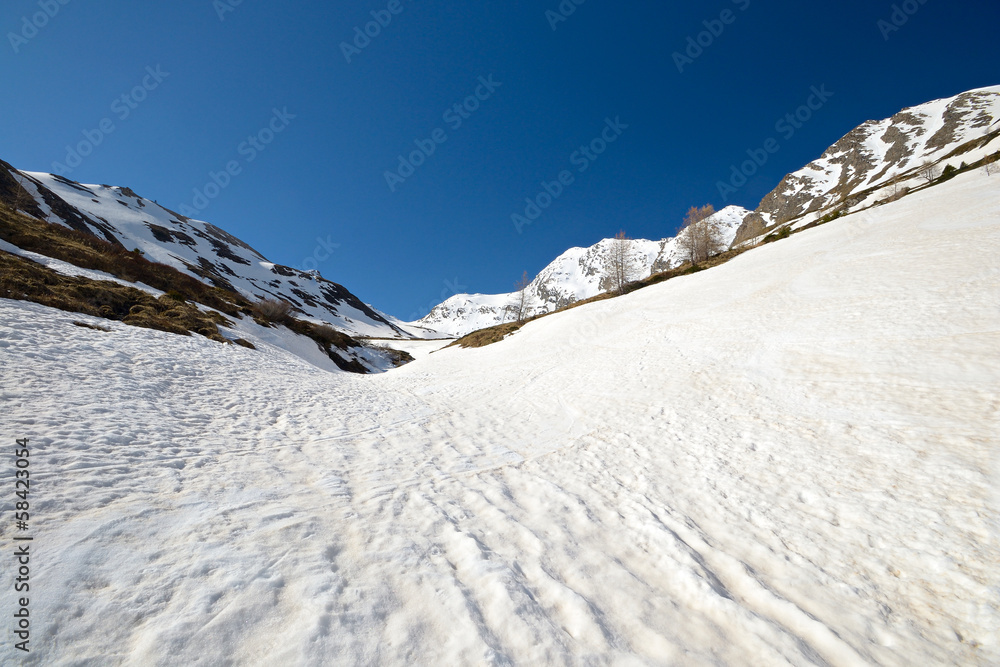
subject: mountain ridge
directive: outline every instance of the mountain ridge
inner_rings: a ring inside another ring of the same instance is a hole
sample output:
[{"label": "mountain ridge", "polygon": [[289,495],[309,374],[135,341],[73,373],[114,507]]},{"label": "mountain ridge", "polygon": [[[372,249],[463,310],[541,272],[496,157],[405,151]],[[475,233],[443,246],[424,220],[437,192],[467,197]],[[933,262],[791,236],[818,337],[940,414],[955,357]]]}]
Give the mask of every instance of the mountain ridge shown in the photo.
[{"label": "mountain ridge", "polygon": [[961,162],[972,163],[998,150],[997,137],[1000,132],[1000,85],[979,88],[905,108],[887,119],[866,121],[843,136],[814,161],[785,176],[744,221],[737,233],[733,244],[745,243],[787,225],[801,226],[833,213],[840,215],[891,197],[899,196],[902,189],[912,189],[923,179],[919,172],[928,165],[943,170],[942,162],[958,168]]},{"label": "mountain ridge", "polygon": [[[887,119],[865,121],[833,144],[817,159],[784,177],[753,211],[730,205],[715,215],[726,218],[721,226],[727,246],[735,247],[756,243],[786,226],[798,228],[906,195],[928,181],[918,173],[928,164],[939,177],[949,165],[955,171],[965,164],[989,159],[1000,147],[1000,86],[987,86],[906,108]],[[607,289],[601,280],[601,256],[607,253],[610,239],[605,239],[589,248],[570,248],[543,269],[528,286],[528,317],[551,312],[582,299],[592,297]],[[508,306],[515,300],[513,292],[504,294],[456,294],[435,307],[427,316],[409,324],[462,336],[481,328],[502,324],[509,319]],[[658,241],[632,240],[633,249],[644,259],[633,280],[676,267],[681,258],[675,253],[666,252],[669,239]],[[576,262],[590,280],[583,281],[571,270]]]},{"label": "mountain ridge", "polygon": [[[128,187],[81,184],[57,175],[19,170],[0,160],[0,196],[15,202],[20,211],[35,218],[90,234],[128,250],[138,249],[146,258],[165,264],[205,282],[241,295],[252,301],[275,299],[286,301],[306,318],[324,322],[352,335],[392,338],[415,338],[394,318],[369,306],[340,284],[322,278],[318,271],[307,272],[268,261],[265,256],[237,237],[208,222],[191,219],[138,195]],[[26,199],[20,194],[21,187],[31,196]]]},{"label": "mountain ridge", "polygon": [[[611,287],[604,265],[615,239],[604,239],[591,246],[570,248],[544,267],[527,287],[526,318],[552,312],[607,291]],[[456,294],[438,305],[425,317],[409,324],[414,327],[421,326],[459,337],[476,330],[501,324],[511,318],[508,306],[514,303],[516,292],[500,294]],[[687,232],[683,231],[677,236],[659,240],[633,239],[627,241],[634,265],[629,280],[635,281],[675,268],[688,259],[679,241]],[[749,211],[739,206],[728,206],[710,217],[719,226],[724,244],[728,246],[734,238],[737,229]]]},{"label": "mountain ridge", "polygon": [[[361,301],[344,286],[322,277],[318,271],[305,271],[274,263],[241,239],[210,223],[190,218],[142,197],[126,186],[84,185],[54,174],[21,171],[0,160],[0,197],[34,218],[80,231],[174,268],[205,283],[231,291],[251,301],[274,299],[286,301],[305,319],[330,325],[351,336],[391,339],[457,337],[510,320],[515,294],[456,294],[441,302],[423,318],[407,324]],[[795,229],[901,197],[950,170],[995,159],[1000,147],[1000,86],[989,86],[906,108],[886,119],[866,121],[843,136],[814,161],[784,177],[753,211],[731,205],[713,214],[726,245],[734,248],[757,243],[785,226]],[[550,313],[609,290],[604,263],[614,239],[605,239],[592,246],[570,248],[551,261],[526,287],[526,317]],[[628,240],[633,266],[632,281],[675,268],[687,260],[679,242],[684,230],[676,238]],[[929,164],[933,173],[929,179],[921,176]]]}]

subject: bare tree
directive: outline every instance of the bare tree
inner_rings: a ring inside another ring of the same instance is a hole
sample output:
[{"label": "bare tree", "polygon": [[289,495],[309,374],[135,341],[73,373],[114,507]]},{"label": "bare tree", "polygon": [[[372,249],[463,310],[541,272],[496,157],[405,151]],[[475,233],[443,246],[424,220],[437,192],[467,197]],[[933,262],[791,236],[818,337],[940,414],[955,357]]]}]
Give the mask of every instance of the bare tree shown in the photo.
[{"label": "bare tree", "polygon": [[525,270],[522,275],[521,279],[515,283],[515,291],[513,299],[513,303],[509,306],[510,310],[516,317],[518,323],[523,322],[527,312],[529,299],[528,288],[532,282]]},{"label": "bare tree", "polygon": [[1000,173],[1000,161],[993,161],[995,162],[985,163],[984,168],[985,172],[988,176],[996,173]]},{"label": "bare tree", "polygon": [[920,168],[919,173],[920,177],[927,181],[929,183],[931,183],[940,176],[940,170],[939,166],[929,161],[924,162]]},{"label": "bare tree", "polygon": [[909,187],[900,184],[906,179],[901,175],[897,175],[888,182],[888,186],[886,186],[887,196],[883,199],[877,202],[877,204],[884,204],[896,201],[909,194]]},{"label": "bare tree", "polygon": [[896,175],[890,181],[892,189],[891,195],[893,198],[897,197],[899,193],[900,187],[901,175]]},{"label": "bare tree", "polygon": [[15,170],[14,176],[18,187],[17,188],[16,196],[14,204],[14,211],[15,213],[19,211],[23,197],[27,192],[23,184],[23,176]]},{"label": "bare tree", "polygon": [[678,243],[680,248],[687,253],[692,264],[703,261],[725,249],[722,233],[716,220],[711,219],[715,212],[714,207],[709,204],[702,207],[691,207],[684,218],[682,229],[678,236]]},{"label": "bare tree", "polygon": [[631,280],[635,272],[635,259],[632,252],[632,243],[624,231],[619,231],[612,240],[604,260],[605,280],[609,287],[609,291],[613,291],[619,295],[624,294],[626,286]]}]

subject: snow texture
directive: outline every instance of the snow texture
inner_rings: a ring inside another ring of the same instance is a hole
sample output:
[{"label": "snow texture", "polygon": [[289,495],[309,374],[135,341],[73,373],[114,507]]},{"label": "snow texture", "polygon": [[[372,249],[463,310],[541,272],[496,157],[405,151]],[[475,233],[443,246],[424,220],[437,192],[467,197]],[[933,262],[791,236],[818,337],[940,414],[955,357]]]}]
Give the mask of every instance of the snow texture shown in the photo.
[{"label": "snow texture", "polygon": [[[329,373],[263,341],[258,351],[121,325],[21,302],[0,299],[2,433],[32,439],[32,654],[16,658],[9,631],[0,634],[0,654],[8,664],[249,665],[994,665],[1000,663],[1000,552],[998,412],[1000,405],[1000,179],[974,172],[861,215],[852,215],[751,251],[722,266],[535,321],[501,343],[477,350],[444,349],[390,373],[370,377]],[[14,593],[6,585],[0,617],[12,619]],[[71,326],[76,319],[111,327],[108,333]],[[0,541],[10,545],[13,522],[0,522]],[[0,509],[10,517],[12,498],[5,494]],[[12,466],[1,473],[12,489]]]}]

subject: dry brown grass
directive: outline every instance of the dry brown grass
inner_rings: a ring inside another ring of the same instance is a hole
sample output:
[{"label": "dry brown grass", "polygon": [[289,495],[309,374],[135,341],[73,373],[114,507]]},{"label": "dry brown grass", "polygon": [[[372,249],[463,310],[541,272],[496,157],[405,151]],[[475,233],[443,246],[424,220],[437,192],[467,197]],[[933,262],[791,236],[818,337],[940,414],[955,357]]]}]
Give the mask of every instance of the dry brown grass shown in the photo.
[{"label": "dry brown grass", "polygon": [[90,324],[79,321],[72,321],[71,324],[82,328],[86,328],[97,331],[106,332],[106,333],[111,331],[111,329],[97,325]]},{"label": "dry brown grass", "polygon": [[[262,325],[281,324],[298,334],[312,338],[340,369],[355,373],[368,373],[366,368],[343,352],[363,346],[360,342],[328,325],[318,325],[292,317],[293,306],[285,301],[266,300],[253,304],[234,292],[208,285],[169,266],[149,261],[137,253],[85,233],[35,219],[15,212],[8,206],[0,204],[0,238],[24,250],[36,252],[80,267],[104,272],[128,282],[140,282],[166,293],[158,298],[137,288],[113,282],[65,276],[20,256],[0,251],[0,297],[30,301],[70,312],[82,313],[137,326],[183,335],[200,334],[218,342],[229,343],[218,331],[218,324],[231,326],[231,322],[213,310],[232,316],[251,315]],[[392,351],[391,357],[398,366],[413,359],[406,352]],[[231,342],[255,350],[249,341],[240,339]],[[204,313],[197,304],[215,309]]]},{"label": "dry brown grass", "polygon": [[184,335],[198,333],[218,342],[228,342],[218,331],[217,324],[230,324],[224,317],[214,312],[206,313],[187,303],[180,303],[167,296],[157,298],[139,289],[109,281],[99,281],[87,278],[66,276],[19,256],[0,251],[0,297],[29,301],[71,312],[82,313],[127,324]]},{"label": "dry brown grass", "polygon": [[141,282],[178,298],[197,302],[235,317],[240,312],[249,312],[249,303],[238,295],[206,284],[169,266],[147,260],[139,254],[88,234],[15,213],[7,207],[0,205],[0,238],[22,249],[65,261],[79,267],[101,271],[130,282]]},{"label": "dry brown grass", "polygon": [[486,346],[503,340],[505,337],[518,330],[525,324],[538,318],[537,317],[521,322],[512,322],[482,329],[471,333],[451,343],[447,347],[457,346],[463,348],[477,348]]},{"label": "dry brown grass", "polygon": [[264,299],[252,305],[254,314],[258,320],[275,323],[287,323],[291,318],[293,306],[286,301],[275,299]]},{"label": "dry brown grass", "polygon": [[[24,300],[70,312],[82,313],[141,327],[183,335],[199,334],[221,343],[234,343],[255,350],[251,343],[243,339],[230,341],[220,334],[218,325],[232,326],[225,317],[213,311],[203,312],[195,304],[179,300],[169,293],[157,298],[139,289],[113,282],[65,276],[23,257],[0,251],[0,298]],[[350,372],[364,374],[368,372],[359,362],[339,353],[353,347],[362,347],[361,343],[328,325],[318,325],[289,317],[280,323],[296,333],[312,338],[340,369]],[[405,353],[398,353],[396,361],[400,364],[413,360]]]}]

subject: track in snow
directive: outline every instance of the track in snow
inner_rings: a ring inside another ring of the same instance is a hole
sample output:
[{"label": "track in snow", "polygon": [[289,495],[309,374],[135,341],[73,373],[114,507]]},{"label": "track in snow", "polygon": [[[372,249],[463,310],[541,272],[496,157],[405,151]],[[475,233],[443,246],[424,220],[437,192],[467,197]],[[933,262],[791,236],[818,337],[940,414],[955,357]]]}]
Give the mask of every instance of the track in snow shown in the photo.
[{"label": "track in snow", "polygon": [[[997,424],[1000,411],[999,200],[995,177],[967,175],[878,210],[859,225],[853,215],[742,256],[722,267],[534,322],[503,343],[478,350],[445,350],[381,377],[329,374],[269,347],[258,352],[116,325],[110,335],[69,325],[77,316],[18,302],[0,301],[3,432],[33,439],[33,519],[37,549],[32,574],[33,664],[733,664],[994,664],[1000,660]],[[13,601],[7,592],[0,615],[8,619]],[[5,636],[0,655],[13,655]]]}]

